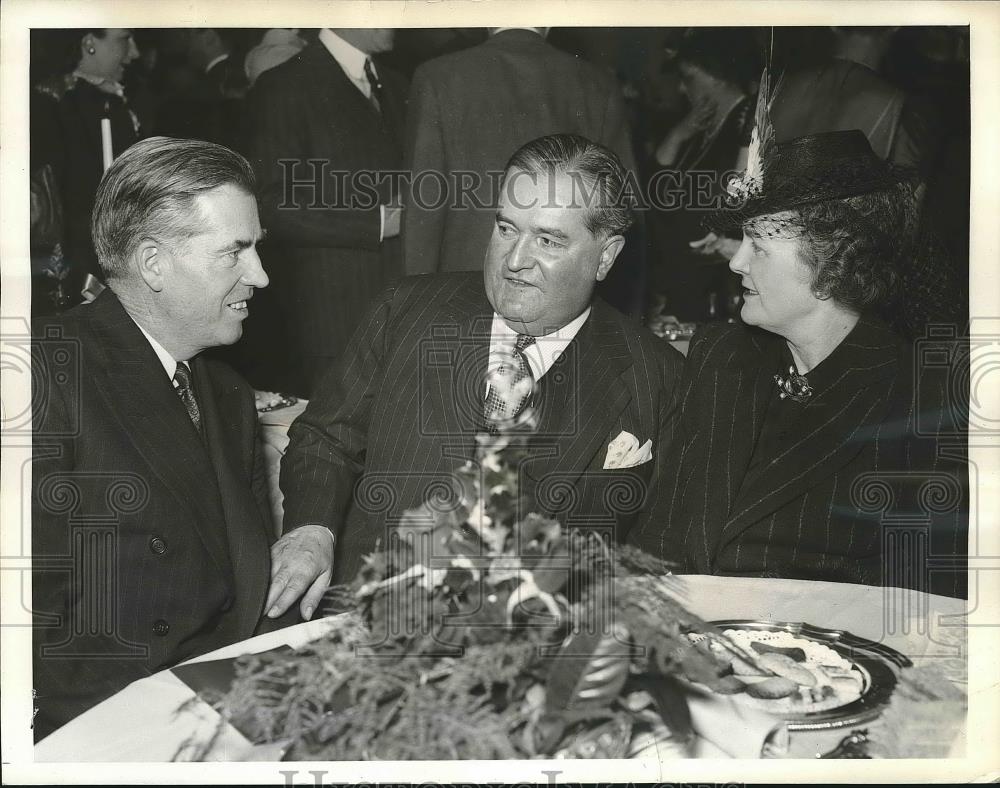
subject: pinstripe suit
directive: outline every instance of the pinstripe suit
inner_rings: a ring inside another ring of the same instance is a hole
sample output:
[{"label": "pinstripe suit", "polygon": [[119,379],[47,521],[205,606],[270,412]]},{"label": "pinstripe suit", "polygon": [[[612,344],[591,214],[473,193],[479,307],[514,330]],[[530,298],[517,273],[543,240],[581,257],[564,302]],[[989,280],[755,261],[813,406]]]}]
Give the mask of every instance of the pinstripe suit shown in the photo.
[{"label": "pinstripe suit", "polygon": [[381,112],[376,112],[321,42],[314,42],[288,61],[262,74],[247,98],[247,156],[254,168],[260,188],[261,219],[270,234],[262,256],[273,281],[273,295],[294,352],[284,354],[279,363],[292,366],[290,386],[296,393],[310,396],[323,369],[343,353],[369,302],[401,271],[400,248],[397,238],[380,239],[380,205],[393,200],[391,183],[375,181],[376,195],[350,177],[366,171],[376,174],[400,169],[402,161],[402,133],[406,86],[401,76],[379,62],[377,66],[382,80]]},{"label": "pinstripe suit", "polygon": [[[395,519],[447,485],[451,472],[474,453],[474,437],[482,417],[492,312],[479,272],[410,277],[387,289],[353,338],[348,357],[329,371],[303,415],[290,427],[290,445],[282,464],[281,485],[285,495],[285,531],[307,523],[322,523],[338,535],[333,581],[349,581]],[[599,301],[561,359],[540,381],[539,430],[532,442],[533,457],[522,467],[522,491],[537,498],[536,506],[567,523],[609,529],[620,539],[633,524],[657,515],[647,505],[658,496],[646,496],[647,485],[671,480],[664,452],[674,425],[682,357],[666,344],[630,324],[619,313]],[[642,442],[652,438],[654,461],[630,470],[603,471],[607,444],[623,430],[631,431]]]},{"label": "pinstripe suit", "polygon": [[[805,405],[777,398],[773,375],[788,368],[784,340],[774,334],[738,325],[708,326],[695,338],[688,359],[676,455],[681,469],[668,494],[669,523],[633,534],[639,546],[679,562],[686,572],[806,578],[912,587],[963,596],[967,521],[966,474],[960,438],[950,450],[958,459],[938,455],[955,417],[946,406],[948,380],[920,372],[920,397],[914,397],[913,350],[881,323],[862,319],[841,345],[808,376],[816,391]],[[937,566],[958,568],[925,576],[915,570],[928,558]],[[938,435],[926,435],[928,422]]]},{"label": "pinstripe suit", "polygon": [[250,637],[258,626],[269,581],[271,540],[266,488],[256,441],[256,414],[251,390],[233,370],[218,362],[195,358],[191,366],[205,434],[203,443],[151,346],[109,289],[92,304],[80,306],[45,327],[37,327],[33,360],[35,375],[32,506],[35,636],[34,686],[38,695],[37,738],[133,681],[192,656]]}]

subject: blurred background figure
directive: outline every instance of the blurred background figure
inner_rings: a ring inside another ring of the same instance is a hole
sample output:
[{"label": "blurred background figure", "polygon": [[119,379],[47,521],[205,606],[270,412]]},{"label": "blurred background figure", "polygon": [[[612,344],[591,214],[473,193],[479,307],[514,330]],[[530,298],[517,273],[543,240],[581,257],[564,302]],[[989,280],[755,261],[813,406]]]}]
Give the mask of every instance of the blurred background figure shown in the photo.
[{"label": "blurred background figure", "polygon": [[[752,28],[581,28],[523,29],[452,28],[348,31],[336,58],[312,29],[188,28],[33,30],[31,37],[31,248],[35,312],[58,311],[76,302],[86,273],[96,272],[88,226],[92,196],[103,168],[102,118],[110,122],[113,158],[141,137],[157,134],[207,139],[258,154],[258,176],[269,170],[272,200],[280,193],[280,157],[298,161],[295,178],[308,178],[303,163],[313,156],[346,173],[398,168],[407,148],[414,169],[485,171],[500,166],[519,139],[558,130],[577,131],[607,144],[628,163],[637,159],[640,185],[669,168],[681,199],[670,210],[648,205],[601,294],[621,309],[634,312],[636,302],[670,302],[667,311],[692,321],[734,318],[740,299],[723,264],[737,239],[707,235],[692,197],[699,178],[716,182],[728,169],[740,169],[764,54],[771,70],[777,138],[860,127],[880,158],[919,168],[922,196],[918,246],[909,299],[930,322],[967,324],[970,136],[969,28],[911,25],[898,28],[800,27]],[[261,294],[242,341],[228,360],[262,388],[278,388],[290,357],[302,350],[319,357],[347,340],[370,293],[403,268],[395,237],[399,203],[391,185],[358,210],[273,212],[272,286]],[[402,216],[408,271],[479,268],[474,250],[492,229],[492,211],[445,209]],[[405,82],[415,73],[409,133],[404,132]],[[241,96],[246,84],[268,82],[249,105]],[[381,89],[375,109],[365,59]],[[299,340],[282,337],[287,323]],[[265,303],[281,294],[285,306]]]},{"label": "blurred background figure", "polygon": [[266,31],[260,41],[247,52],[244,61],[244,70],[250,86],[254,84],[261,73],[282,63],[294,56],[306,46],[306,42],[299,34],[299,29],[273,28]]},{"label": "blurred background figure", "polygon": [[31,65],[34,85],[30,123],[33,213],[45,221],[33,222],[33,257],[39,264],[37,311],[58,311],[79,302],[81,289],[88,274],[100,278],[101,274],[90,236],[90,218],[97,187],[105,168],[105,160],[118,155],[143,136],[139,121],[128,102],[123,83],[126,69],[140,54],[129,29],[32,30],[32,49],[46,53]]},{"label": "blurred background figure", "polygon": [[[487,42],[425,62],[416,70],[410,94],[406,166],[416,174],[430,172],[450,174],[445,181],[428,176],[421,190],[408,195],[403,230],[406,273],[482,270],[482,253],[493,231],[498,181],[488,173],[500,173],[513,151],[530,140],[553,133],[577,133],[614,149],[628,170],[636,170],[621,87],[612,75],[545,42],[546,28],[492,28]],[[632,242],[626,248],[601,291],[604,297],[624,312],[636,311],[644,283],[642,245]],[[458,195],[457,171],[470,173],[465,196]],[[450,193],[440,199],[440,188],[447,183]]]},{"label": "blurred background figure", "polygon": [[879,158],[917,170],[920,213],[915,259],[911,260],[910,291],[904,322],[955,324],[962,330],[967,325],[969,113],[967,57],[965,71],[951,72],[947,88],[927,83],[927,77],[939,71],[934,60],[961,61],[960,38],[947,28],[835,27],[819,31],[812,51],[789,62],[775,89],[770,113],[778,142],[809,134],[860,129]]},{"label": "blurred background figure", "polygon": [[275,299],[288,346],[272,357],[281,368],[259,373],[270,378],[268,387],[308,396],[327,367],[341,355],[370,302],[401,269],[398,243],[400,208],[393,182],[371,183],[374,194],[356,179],[359,172],[378,173],[401,169],[403,114],[406,92],[405,79],[378,58],[393,48],[393,29],[323,29],[316,40],[292,58],[260,75],[249,95],[246,116],[248,156],[257,175],[263,224],[270,234],[263,255],[272,280]]},{"label": "blurred background figure", "polygon": [[651,242],[655,251],[655,262],[651,267],[651,292],[665,297],[665,310],[685,322],[725,317],[727,304],[735,294],[726,264],[738,245],[738,241],[709,236],[702,223],[707,206],[696,204],[696,195],[716,196],[721,194],[724,174],[743,168],[753,125],[756,84],[762,66],[752,28],[690,28],[666,49],[678,77],[681,95],[687,99],[687,113],[671,128],[654,150],[655,167],[673,171],[680,198],[675,208],[653,212],[649,219]]},{"label": "blurred background figure", "polygon": [[233,148],[239,143],[243,102],[248,86],[236,35],[229,30],[210,28],[191,28],[185,30],[176,42],[176,57],[172,78],[172,91],[159,108],[157,129],[159,134],[172,137],[207,140]]},{"label": "blurred background figure", "polygon": [[241,58],[234,55],[234,45],[224,29],[204,28],[194,28],[189,31],[188,43],[190,56],[193,62],[206,76],[206,86],[210,92],[223,98],[238,99],[244,96],[249,86]]},{"label": "blurred background figure", "polygon": [[777,141],[782,141],[820,132],[859,129],[864,132],[875,153],[882,159],[909,166],[919,166],[921,157],[920,149],[921,121],[907,102],[904,92],[879,73],[897,27],[839,27],[831,29],[832,54],[814,65],[790,71],[782,76],[775,90],[771,112]]}]

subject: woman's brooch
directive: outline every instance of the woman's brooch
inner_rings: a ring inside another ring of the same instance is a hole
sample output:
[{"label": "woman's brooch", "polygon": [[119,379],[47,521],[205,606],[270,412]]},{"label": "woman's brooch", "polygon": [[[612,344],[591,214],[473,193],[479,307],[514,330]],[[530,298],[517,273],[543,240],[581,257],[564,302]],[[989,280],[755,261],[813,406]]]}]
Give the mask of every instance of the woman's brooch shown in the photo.
[{"label": "woman's brooch", "polygon": [[779,390],[779,395],[781,399],[788,398],[796,402],[805,402],[812,395],[813,391],[806,377],[798,374],[793,366],[789,366],[788,377],[784,378],[779,374],[775,374],[773,378],[777,385]]}]

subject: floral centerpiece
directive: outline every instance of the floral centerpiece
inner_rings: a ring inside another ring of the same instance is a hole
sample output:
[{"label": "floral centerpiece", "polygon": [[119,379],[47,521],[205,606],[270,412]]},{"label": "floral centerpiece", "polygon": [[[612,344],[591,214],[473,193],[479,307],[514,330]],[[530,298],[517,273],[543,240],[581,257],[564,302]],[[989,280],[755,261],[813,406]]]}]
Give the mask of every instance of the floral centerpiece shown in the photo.
[{"label": "floral centerpiece", "polygon": [[634,548],[608,544],[594,534],[568,528],[534,512],[518,494],[517,471],[525,450],[521,437],[481,435],[476,458],[454,473],[454,489],[406,514],[388,544],[370,556],[352,585],[330,589],[326,603],[351,611],[329,635],[293,652],[275,652],[243,658],[230,691],[215,702],[224,717],[255,742],[289,741],[293,759],[489,759],[547,757],[625,757],[644,744],[668,740],[682,747],[692,735],[684,688],[689,681],[725,690],[725,667],[709,649],[696,646],[686,634],[714,631],[677,601],[684,588],[662,562]]}]

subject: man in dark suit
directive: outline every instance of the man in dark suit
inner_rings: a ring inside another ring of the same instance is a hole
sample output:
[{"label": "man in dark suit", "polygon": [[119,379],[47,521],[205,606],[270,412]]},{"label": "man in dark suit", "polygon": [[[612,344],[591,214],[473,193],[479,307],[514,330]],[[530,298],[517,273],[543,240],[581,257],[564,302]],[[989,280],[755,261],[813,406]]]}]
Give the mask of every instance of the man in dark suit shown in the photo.
[{"label": "man in dark suit", "polygon": [[[671,467],[666,451],[673,427],[682,356],[593,296],[596,282],[604,280],[623,247],[631,211],[617,199],[626,171],[611,150],[575,135],[553,135],[523,145],[508,164],[484,272],[411,277],[384,292],[353,339],[348,355],[328,374],[303,415],[292,426],[281,481],[285,496],[285,534],[275,546],[268,615],[278,615],[300,597],[303,616],[310,617],[329,581],[348,582],[402,514],[448,488],[451,472],[474,454],[475,436],[498,408],[487,372],[507,362],[536,383],[537,430],[531,439],[531,457],[522,468],[521,491],[534,499],[536,507],[567,523],[601,530],[608,539],[621,539],[633,525],[659,516],[647,503],[657,500],[656,486],[670,481]],[[524,403],[499,403],[507,418],[518,416]]]},{"label": "man in dark suit", "polygon": [[270,235],[264,258],[273,260],[274,293],[290,345],[283,358],[298,368],[289,370],[291,390],[308,396],[326,367],[343,353],[370,300],[400,271],[398,241],[400,211],[392,181],[380,182],[377,173],[400,169],[402,158],[401,131],[405,89],[403,79],[372,57],[393,47],[392,29],[323,29],[318,39],[290,60],[262,74],[248,96],[248,154],[259,179],[262,220]]},{"label": "man in dark suit", "polygon": [[250,165],[240,155],[215,144],[158,137],[135,144],[108,169],[98,190],[92,225],[96,249],[109,287],[93,301],[35,328],[32,499],[34,651],[35,735],[39,739],[129,683],[188,658],[252,636],[261,619],[269,575],[269,545],[274,539],[260,454],[253,392],[231,368],[198,355],[205,349],[238,341],[254,290],[269,284],[254,247],[261,238]]},{"label": "man in dark suit", "polygon": [[[403,225],[404,263],[407,273],[482,271],[483,251],[492,233],[497,183],[488,173],[499,175],[511,151],[539,136],[558,133],[579,134],[611,148],[631,172],[636,171],[621,89],[614,76],[545,42],[545,28],[496,28],[485,43],[426,62],[417,69],[411,86],[407,127],[407,164],[414,174],[414,188],[407,191]],[[637,310],[645,278],[640,244],[630,243],[602,294],[625,312]],[[441,180],[428,172],[444,174],[449,192],[446,199],[438,199]]]},{"label": "man in dark suit", "polygon": [[189,28],[183,34],[183,54],[190,71],[189,79],[179,94],[171,96],[162,102],[158,111],[158,130],[162,135],[206,140],[233,147],[240,141],[243,99],[249,87],[241,57],[236,56],[235,47],[226,30],[212,28]]}]

